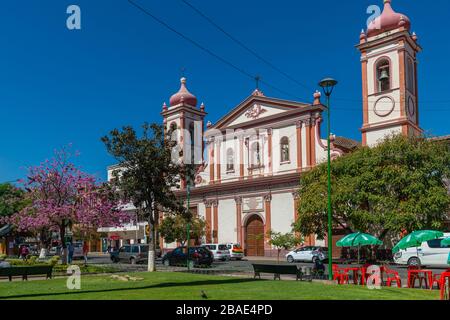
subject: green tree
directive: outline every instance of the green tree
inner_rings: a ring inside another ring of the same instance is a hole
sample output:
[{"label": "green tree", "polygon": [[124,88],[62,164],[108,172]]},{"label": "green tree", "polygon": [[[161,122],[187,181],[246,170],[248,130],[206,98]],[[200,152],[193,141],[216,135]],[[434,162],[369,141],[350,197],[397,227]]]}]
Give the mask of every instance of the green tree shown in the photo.
[{"label": "green tree", "polygon": [[[407,138],[399,135],[389,137],[374,148],[363,147],[332,162],[332,191],[333,227],[345,229],[348,233],[358,231],[370,233],[387,242],[397,239],[401,232],[426,228],[441,229],[449,211],[450,199],[445,181],[450,177],[450,152],[447,144],[423,138]],[[299,217],[293,227],[302,234],[317,234],[321,239],[327,234],[327,168],[326,163],[318,166],[302,176],[300,183],[300,202],[298,210]]]},{"label": "green tree", "polygon": [[27,206],[31,201],[27,200],[25,191],[21,189],[14,186],[14,185],[7,183],[3,183],[5,184],[0,184],[0,226],[1,224],[1,218],[8,217],[20,211]]},{"label": "green tree", "polygon": [[187,240],[187,234],[186,227],[188,222],[190,222],[190,239],[199,239],[205,235],[205,229],[206,223],[202,218],[193,216],[189,219],[182,215],[167,215],[162,221],[159,227],[159,231],[161,235],[167,243],[176,242],[176,241],[180,242],[183,247]]},{"label": "green tree", "polygon": [[303,239],[292,232],[288,233],[285,233],[275,232],[271,230],[266,234],[268,234],[269,240],[269,244],[273,246],[277,249],[277,259],[278,263],[279,261],[281,250],[289,250],[302,243],[303,243]]},{"label": "green tree", "polygon": [[163,127],[157,124],[150,124],[145,123],[142,127],[143,132],[140,137],[131,126],[124,127],[120,130],[116,129],[112,130],[109,135],[102,138],[108,151],[118,162],[117,169],[113,171],[113,177],[112,182],[120,191],[124,201],[133,203],[137,209],[140,216],[148,221],[150,229],[150,235],[148,239],[149,251],[148,271],[155,271],[155,260],[156,230],[159,217],[158,211],[183,212],[184,208],[182,203],[177,200],[173,190],[179,187],[180,178],[184,173],[184,167],[172,160],[173,142],[165,138]]}]

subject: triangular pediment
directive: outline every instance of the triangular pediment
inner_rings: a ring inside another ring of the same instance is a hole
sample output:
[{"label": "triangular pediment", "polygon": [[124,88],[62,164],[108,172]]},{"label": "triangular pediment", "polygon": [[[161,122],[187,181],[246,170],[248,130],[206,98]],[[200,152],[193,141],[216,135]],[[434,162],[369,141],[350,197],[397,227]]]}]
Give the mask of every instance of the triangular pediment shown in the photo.
[{"label": "triangular pediment", "polygon": [[225,129],[228,127],[242,125],[268,117],[275,117],[289,111],[308,106],[309,105],[296,102],[276,99],[258,96],[250,96],[244,101],[219,120],[214,126],[215,129]]}]

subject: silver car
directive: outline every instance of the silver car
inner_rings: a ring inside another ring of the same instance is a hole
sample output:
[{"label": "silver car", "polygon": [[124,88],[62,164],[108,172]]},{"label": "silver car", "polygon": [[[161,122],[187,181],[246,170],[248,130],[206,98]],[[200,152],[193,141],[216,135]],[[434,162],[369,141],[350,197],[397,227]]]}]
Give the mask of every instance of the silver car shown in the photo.
[{"label": "silver car", "polygon": [[[128,262],[132,264],[143,263],[148,263],[148,258],[149,244],[128,244],[121,247],[118,252],[111,255],[111,260],[114,262]],[[156,257],[161,257],[161,250],[157,247],[155,253]]]},{"label": "silver car", "polygon": [[117,258],[115,262],[128,262],[132,264],[141,263],[148,261],[148,255],[149,247],[148,245],[140,244],[134,244],[132,245],[125,245],[120,248],[117,255],[116,256]]}]

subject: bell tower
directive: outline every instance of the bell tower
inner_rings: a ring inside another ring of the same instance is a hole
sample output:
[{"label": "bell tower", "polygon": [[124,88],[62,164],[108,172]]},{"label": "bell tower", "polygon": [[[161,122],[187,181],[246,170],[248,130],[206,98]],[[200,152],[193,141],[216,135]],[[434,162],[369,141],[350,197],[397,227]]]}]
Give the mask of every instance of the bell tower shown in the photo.
[{"label": "bell tower", "polygon": [[[203,163],[203,147],[204,118],[206,115],[204,103],[202,103],[199,109],[197,106],[197,99],[193,94],[189,92],[186,86],[186,78],[182,77],[179,82],[181,82],[179,91],[171,96],[169,107],[164,102],[161,114],[163,118],[165,131],[171,138],[177,142],[176,155],[179,161],[185,164],[199,164]],[[182,178],[181,185],[181,189],[186,189],[186,182]]]},{"label": "bell tower", "polygon": [[363,125],[361,129],[363,145],[372,146],[388,135],[395,134],[401,134],[409,136],[422,134],[422,130],[419,125],[417,66],[417,54],[421,51],[416,34],[410,33],[411,23],[408,17],[393,10],[391,6],[392,0],[384,0],[384,8],[382,14],[371,22],[366,31],[362,30],[360,36],[360,42],[357,46],[361,53],[362,73],[363,119]]}]

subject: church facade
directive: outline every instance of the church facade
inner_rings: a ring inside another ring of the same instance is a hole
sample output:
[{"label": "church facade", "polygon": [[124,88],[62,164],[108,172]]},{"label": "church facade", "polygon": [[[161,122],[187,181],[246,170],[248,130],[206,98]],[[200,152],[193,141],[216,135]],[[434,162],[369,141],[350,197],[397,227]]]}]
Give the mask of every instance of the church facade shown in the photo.
[{"label": "church facade", "polygon": [[[182,78],[180,90],[171,97],[169,105],[164,104],[161,113],[166,130],[171,134],[177,132],[175,138],[182,154],[200,155],[198,161],[200,167],[189,190],[191,211],[205,219],[207,228],[203,243],[240,243],[248,256],[267,256],[275,254],[268,242],[267,233],[270,229],[277,232],[290,232],[297,216],[298,186],[302,174],[327,159],[326,139],[321,138],[321,126],[325,109],[319,92],[314,92],[310,102],[289,101],[266,96],[258,89],[229,111],[216,123],[205,122],[207,114],[205,104],[198,105],[197,98],[187,90],[186,78]],[[416,34],[410,32],[411,22],[406,16],[395,12],[391,6],[391,0],[384,0],[384,11],[360,35],[360,41],[357,47],[361,51],[362,79],[362,113],[361,142],[333,135],[331,139],[331,157],[335,158],[353,150],[360,145],[373,146],[388,134],[418,135],[422,133],[419,123],[419,109],[417,71],[417,54],[421,51]],[[319,239],[314,235],[305,235],[306,244],[325,245],[327,239]],[[188,181],[182,181],[180,189],[175,192],[179,198],[186,199]],[[163,248],[173,248],[176,244],[166,244],[160,239]],[[338,232],[333,232],[334,243],[341,237]]]}]

